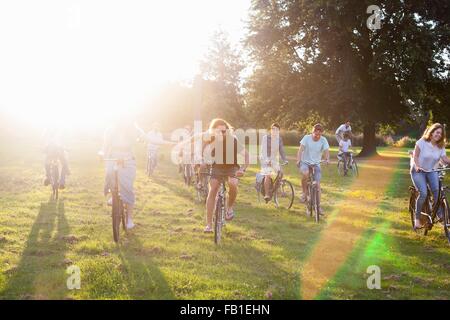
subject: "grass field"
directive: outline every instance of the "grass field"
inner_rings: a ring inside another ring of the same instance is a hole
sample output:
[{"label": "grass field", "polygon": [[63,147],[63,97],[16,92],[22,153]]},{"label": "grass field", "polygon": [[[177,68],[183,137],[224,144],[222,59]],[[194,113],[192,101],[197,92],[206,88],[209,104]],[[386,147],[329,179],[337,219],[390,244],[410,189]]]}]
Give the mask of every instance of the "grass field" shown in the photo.
[{"label": "grass field", "polygon": [[[26,142],[11,145],[1,142],[0,154],[0,299],[313,299],[450,299],[450,251],[441,227],[433,230],[424,240],[411,231],[407,209],[409,177],[406,149],[380,149],[381,156],[360,161],[361,177],[356,179],[338,177],[334,164],[323,169],[323,203],[327,219],[318,225],[310,218],[305,216],[304,207],[297,200],[291,211],[276,210],[273,204],[258,205],[253,185],[256,166],[241,180],[236,219],[226,227],[223,244],[219,247],[214,244],[212,235],[203,234],[204,208],[194,203],[194,191],[184,186],[175,166],[169,162],[168,149],[163,153],[155,177],[150,179],[144,175],[143,146],[138,149],[137,203],[135,221],[138,226],[116,245],[112,239],[110,214],[102,193],[103,165],[95,156],[99,145],[94,141],[80,141],[69,147],[71,175],[58,203],[49,202],[50,189],[43,186],[42,154]],[[381,290],[369,290],[366,285],[367,269],[372,264],[381,268]],[[77,265],[81,271],[81,290],[68,290],[66,268],[71,265]],[[299,189],[299,178],[292,160],[285,172],[288,179]],[[289,146],[288,153],[292,158],[296,150]]]}]

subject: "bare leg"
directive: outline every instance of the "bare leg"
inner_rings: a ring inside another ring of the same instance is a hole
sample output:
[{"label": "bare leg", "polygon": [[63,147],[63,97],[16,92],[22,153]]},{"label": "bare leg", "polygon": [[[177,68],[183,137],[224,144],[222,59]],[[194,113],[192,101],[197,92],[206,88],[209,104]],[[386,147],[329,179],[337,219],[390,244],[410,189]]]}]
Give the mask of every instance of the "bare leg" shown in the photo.
[{"label": "bare leg", "polygon": [[271,193],[271,180],[270,176],[265,176],[264,179],[264,197],[270,197]]},{"label": "bare leg", "polygon": [[302,172],[301,175],[302,186],[303,194],[306,195],[307,195],[308,189],[308,182],[309,176],[308,178],[309,172]]},{"label": "bare leg", "polygon": [[228,210],[228,211],[232,211],[234,205],[237,197],[238,189],[238,180],[234,178],[229,178],[228,185],[229,185],[228,200],[227,206]]}]

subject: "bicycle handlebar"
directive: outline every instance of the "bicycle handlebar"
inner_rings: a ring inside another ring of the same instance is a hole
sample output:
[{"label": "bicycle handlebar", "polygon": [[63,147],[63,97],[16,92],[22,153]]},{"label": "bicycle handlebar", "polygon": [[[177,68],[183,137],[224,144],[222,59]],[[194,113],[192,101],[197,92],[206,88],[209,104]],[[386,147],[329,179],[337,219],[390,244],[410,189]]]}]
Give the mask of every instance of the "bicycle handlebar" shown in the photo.
[{"label": "bicycle handlebar", "polygon": [[418,172],[421,172],[426,173],[441,172],[450,171],[450,167],[443,167],[445,168],[441,168],[430,170],[423,170],[423,169]]}]

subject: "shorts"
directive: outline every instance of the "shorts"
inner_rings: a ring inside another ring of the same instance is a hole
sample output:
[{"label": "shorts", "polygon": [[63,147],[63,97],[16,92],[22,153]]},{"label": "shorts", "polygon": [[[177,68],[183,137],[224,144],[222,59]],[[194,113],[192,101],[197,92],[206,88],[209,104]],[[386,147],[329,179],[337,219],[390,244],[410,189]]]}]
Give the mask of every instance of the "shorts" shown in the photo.
[{"label": "shorts", "polygon": [[224,168],[215,166],[212,166],[211,173],[211,179],[220,179],[226,177],[231,177],[235,176],[239,168],[235,166],[232,166]]},{"label": "shorts", "polygon": [[[320,181],[321,179],[322,174],[321,173],[321,169],[320,165],[316,165],[315,167],[315,171],[314,180],[316,181]],[[301,173],[310,171],[309,170],[310,166],[307,165],[303,163],[301,163],[299,168]]]},{"label": "shorts", "polygon": [[275,174],[280,170],[280,166],[275,164],[271,165],[266,164],[262,163],[261,166],[261,174],[265,176],[266,176],[270,175]]}]

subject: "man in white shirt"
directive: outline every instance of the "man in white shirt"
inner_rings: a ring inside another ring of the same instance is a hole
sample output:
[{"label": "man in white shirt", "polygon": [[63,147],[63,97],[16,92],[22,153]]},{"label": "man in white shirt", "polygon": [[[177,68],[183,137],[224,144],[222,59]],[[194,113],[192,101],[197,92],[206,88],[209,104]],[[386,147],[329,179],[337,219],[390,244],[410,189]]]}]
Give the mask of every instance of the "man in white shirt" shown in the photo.
[{"label": "man in white shirt", "polygon": [[[301,198],[301,202],[305,202],[308,189],[308,182],[310,167],[314,166],[316,170],[314,179],[317,184],[319,192],[319,199],[321,196],[321,190],[320,186],[321,174],[320,161],[324,158],[327,165],[330,159],[329,144],[327,140],[323,135],[323,126],[317,123],[313,128],[312,134],[304,136],[300,142],[300,146],[297,155],[297,166],[299,167],[301,174],[302,188],[303,192]],[[319,209],[322,215],[322,210],[320,207]]]},{"label": "man in white shirt", "polygon": [[[163,136],[159,129],[159,125],[157,123],[153,123],[150,130],[146,134],[136,123],[135,125],[140,133],[140,140],[147,143],[147,156],[153,158],[157,163],[159,148],[160,150],[161,145],[168,144],[172,144],[174,143],[164,140]],[[155,165],[156,168],[156,162]]]},{"label": "man in white shirt", "polygon": [[335,133],[338,144],[340,143],[340,142],[343,138],[344,133],[349,133],[351,138],[352,129],[351,128],[350,121],[347,121],[347,122],[338,127],[338,128]]}]

